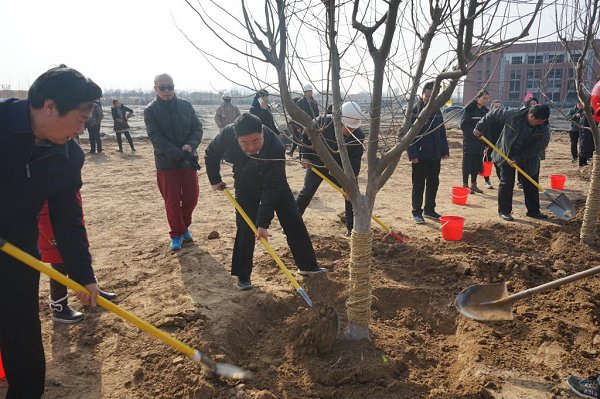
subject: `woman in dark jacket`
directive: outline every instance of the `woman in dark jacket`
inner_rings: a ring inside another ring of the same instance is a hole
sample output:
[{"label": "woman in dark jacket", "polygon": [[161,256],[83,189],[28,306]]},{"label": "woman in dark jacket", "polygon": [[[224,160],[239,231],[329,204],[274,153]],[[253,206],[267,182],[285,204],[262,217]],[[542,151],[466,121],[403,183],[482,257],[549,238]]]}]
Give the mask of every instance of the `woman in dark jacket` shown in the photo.
[{"label": "woman in dark jacket", "polygon": [[257,116],[261,119],[262,124],[266,126],[270,129],[277,134],[280,134],[279,130],[276,126],[275,123],[268,100],[269,93],[263,89],[257,92],[253,101],[252,105],[249,112]]},{"label": "woman in dark jacket", "polygon": [[482,160],[485,148],[484,142],[474,135],[473,131],[476,125],[482,117],[486,115],[488,111],[486,105],[489,100],[489,95],[487,91],[482,89],[478,93],[474,99],[465,107],[460,126],[463,133],[463,162],[462,166],[463,182],[463,187],[469,187],[468,183],[469,175],[471,178],[471,193],[481,193],[484,192],[477,187],[477,174],[482,171]]},{"label": "woman in dark jacket", "polygon": [[594,143],[592,134],[590,128],[590,124],[587,118],[584,113],[579,122],[580,127],[579,134],[579,166],[588,166],[588,160],[593,157],[594,149]]},{"label": "woman in dark jacket", "polygon": [[132,139],[130,135],[129,130],[128,120],[131,116],[133,114],[133,110],[121,104],[119,100],[115,99],[113,101],[113,106],[111,109],[112,117],[114,121],[114,130],[116,134],[117,142],[119,148],[118,152],[123,152],[121,134],[124,134],[130,146],[132,151],[136,151],[134,147]]}]

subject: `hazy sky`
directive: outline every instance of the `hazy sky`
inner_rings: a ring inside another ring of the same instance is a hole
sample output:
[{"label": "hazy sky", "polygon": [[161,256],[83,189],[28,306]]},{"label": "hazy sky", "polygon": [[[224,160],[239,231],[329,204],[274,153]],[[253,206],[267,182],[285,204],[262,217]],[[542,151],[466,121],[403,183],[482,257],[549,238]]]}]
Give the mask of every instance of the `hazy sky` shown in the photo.
[{"label": "hazy sky", "polygon": [[[218,70],[251,87],[261,87],[261,83],[251,82],[242,69],[250,68],[266,81],[274,82],[273,69],[259,62],[249,66],[245,57],[238,56],[207,33],[207,29],[190,7],[182,0],[0,0],[0,30],[3,54],[0,64],[0,87],[9,85],[13,89],[27,89],[34,79],[50,67],[63,63],[75,68],[95,81],[104,89],[152,89],[154,75],[164,72],[171,73],[179,90],[216,90],[229,89],[234,86],[208,65],[205,59],[185,38],[177,28],[176,23],[203,49],[242,64],[242,68],[220,66]],[[369,57],[365,49],[362,54],[356,54],[353,61],[343,65],[349,70],[368,69]],[[351,77],[342,89],[352,92],[369,91],[369,81]],[[306,32],[311,23],[318,24],[323,7],[317,3],[301,21],[306,24],[301,31]],[[319,39],[298,44],[313,48],[321,62],[326,60],[327,50]],[[326,65],[308,73],[314,81],[326,85],[327,74]],[[348,26],[337,29],[339,37],[352,37],[357,33]],[[222,0],[221,4],[228,8],[239,10],[239,0]],[[298,90],[307,78],[296,76],[292,81],[292,89]],[[261,6],[253,12],[259,15],[263,6],[260,0],[249,0],[247,4]],[[229,23],[225,28],[235,32],[235,23]],[[412,34],[404,27],[400,27],[404,35]],[[208,2],[199,0],[204,8]],[[397,87],[397,82],[390,82],[391,86]]]}]

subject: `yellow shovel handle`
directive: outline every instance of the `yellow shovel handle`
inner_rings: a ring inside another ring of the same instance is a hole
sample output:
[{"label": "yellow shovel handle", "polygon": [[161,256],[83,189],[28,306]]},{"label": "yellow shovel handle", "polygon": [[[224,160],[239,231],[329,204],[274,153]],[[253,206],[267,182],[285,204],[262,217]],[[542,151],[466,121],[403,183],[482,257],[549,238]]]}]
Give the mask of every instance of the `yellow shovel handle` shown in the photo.
[{"label": "yellow shovel handle", "polygon": [[[122,308],[97,295],[96,300],[98,305],[117,315],[168,345],[192,358],[197,361],[207,362],[209,365],[213,362],[209,359],[203,359],[200,352],[169,335],[143,320],[128,312]],[[29,254],[0,238],[0,250],[15,258],[33,268],[77,292],[89,292],[85,287],[57,271]]]},{"label": "yellow shovel handle", "polygon": [[[267,241],[263,238],[259,239],[284,274],[288,279],[292,285],[296,290],[303,290],[284,264]],[[228,198],[235,207],[238,212],[246,222],[255,234],[258,232],[257,228],[253,222],[238,202],[227,189],[222,190]]]},{"label": "yellow shovel handle", "polygon": [[483,140],[486,144],[496,152],[512,166],[534,185],[538,188],[539,191],[543,192],[545,191],[543,187],[525,172],[506,155],[502,152],[483,135],[478,137]]},{"label": "yellow shovel handle", "polygon": [[[343,195],[346,196],[346,193],[337,185],[330,179],[321,172],[315,167],[311,165],[310,168],[311,170],[325,181],[328,183],[335,189]],[[391,228],[375,215],[371,215],[372,220],[373,220],[377,223],[387,232],[388,232],[392,229]]]}]

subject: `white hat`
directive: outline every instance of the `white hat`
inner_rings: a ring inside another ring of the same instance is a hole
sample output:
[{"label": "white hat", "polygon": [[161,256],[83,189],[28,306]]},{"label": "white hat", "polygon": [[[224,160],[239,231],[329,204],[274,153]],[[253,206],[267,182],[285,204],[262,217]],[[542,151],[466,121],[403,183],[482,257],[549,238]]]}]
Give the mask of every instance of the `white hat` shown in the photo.
[{"label": "white hat", "polygon": [[361,122],[365,115],[362,114],[360,106],[355,102],[344,102],[341,107],[342,115],[342,123],[347,127],[351,129],[355,129],[361,126]]},{"label": "white hat", "polygon": [[231,98],[231,95],[229,91],[225,91],[224,93],[223,91],[222,97],[225,98]]},{"label": "white hat", "polygon": [[303,91],[305,92],[314,90],[313,89],[313,88],[311,84],[306,84],[303,87]]}]

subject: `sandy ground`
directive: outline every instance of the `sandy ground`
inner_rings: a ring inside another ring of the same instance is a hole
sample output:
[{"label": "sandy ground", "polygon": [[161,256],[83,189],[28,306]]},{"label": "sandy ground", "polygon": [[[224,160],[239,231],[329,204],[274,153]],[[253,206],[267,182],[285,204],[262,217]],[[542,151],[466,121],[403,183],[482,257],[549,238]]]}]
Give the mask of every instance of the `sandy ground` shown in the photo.
[{"label": "sandy ground", "polygon": [[[203,168],[200,173],[200,198],[191,229],[195,241],[174,254],[168,248],[168,230],[162,200],[157,189],[151,145],[147,140],[136,139],[137,153],[117,153],[114,139],[105,140],[105,154],[88,156],[85,165],[83,195],[86,220],[97,277],[103,288],[119,293],[119,305],[217,359],[226,360],[251,370],[256,378],[244,383],[213,377],[195,363],[106,311],[87,308],[84,323],[68,326],[53,323],[48,315],[48,278],[42,278],[41,315],[48,368],[46,398],[524,398],[569,397],[563,380],[571,373],[586,375],[598,371],[600,304],[600,278],[591,278],[516,304],[514,322],[479,323],[458,315],[452,301],[463,288],[476,283],[508,281],[511,293],[597,265],[599,246],[582,247],[577,240],[581,214],[571,222],[539,222],[526,217],[521,192],[515,193],[515,223],[501,222],[496,213],[496,189],[469,196],[466,207],[451,204],[451,186],[460,185],[461,141],[460,132],[450,132],[451,158],[443,162],[437,209],[441,214],[463,216],[466,220],[463,241],[443,242],[438,224],[414,225],[410,213],[410,168],[406,158],[377,197],[376,214],[410,238],[408,244],[398,245],[375,228],[372,274],[373,298],[372,340],[356,343],[338,342],[325,354],[308,354],[294,346],[293,332],[306,307],[261,246],[256,248],[253,281],[256,288],[248,292],[234,291],[229,266],[235,230],[233,209],[223,194],[211,191]],[[344,326],[349,242],[341,237],[343,226],[338,215],[344,210],[339,194],[323,184],[304,216],[321,264],[331,271],[325,276],[299,277],[277,223],[272,227],[272,245],[314,300],[329,301],[337,308]],[[565,193],[581,208],[590,174],[570,163],[567,134],[555,134],[542,169],[542,184],[548,186],[548,174],[560,172],[568,175]],[[296,193],[301,188],[304,172],[296,160],[288,161],[289,184]],[[230,167],[224,167],[225,181],[231,182]],[[212,230],[220,233],[217,239],[207,239]],[[1,397],[6,383],[0,382]]]}]

